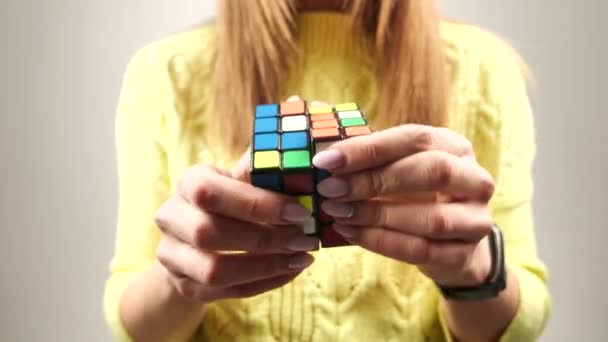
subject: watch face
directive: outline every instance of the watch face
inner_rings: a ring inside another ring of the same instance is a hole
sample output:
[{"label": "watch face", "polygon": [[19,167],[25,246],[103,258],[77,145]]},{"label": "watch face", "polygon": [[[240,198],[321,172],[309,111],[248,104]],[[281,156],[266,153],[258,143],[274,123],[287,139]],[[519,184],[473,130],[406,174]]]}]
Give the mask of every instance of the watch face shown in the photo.
[{"label": "watch face", "polygon": [[495,297],[506,288],[506,277],[504,261],[504,249],[502,235],[498,227],[494,226],[489,240],[491,253],[492,265],[490,275],[484,284],[476,287],[443,287],[439,286],[441,291],[445,298],[456,300],[481,300]]}]

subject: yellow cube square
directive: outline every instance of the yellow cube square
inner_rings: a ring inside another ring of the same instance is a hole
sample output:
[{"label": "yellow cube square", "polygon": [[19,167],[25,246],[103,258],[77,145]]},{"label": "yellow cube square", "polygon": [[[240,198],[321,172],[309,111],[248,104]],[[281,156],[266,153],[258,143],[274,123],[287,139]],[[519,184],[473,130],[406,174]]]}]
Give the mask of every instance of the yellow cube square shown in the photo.
[{"label": "yellow cube square", "polygon": [[320,114],[326,114],[331,113],[333,112],[333,108],[331,106],[327,105],[322,105],[320,106],[309,106],[309,112],[311,115]]},{"label": "yellow cube square", "polygon": [[356,103],[350,102],[352,103],[347,103],[337,104],[335,107],[336,111],[340,112],[345,111],[353,111],[358,110],[358,107]]},{"label": "yellow cube square", "polygon": [[254,168],[257,169],[278,168],[280,165],[280,156],[278,151],[260,151],[254,153]]},{"label": "yellow cube square", "polygon": [[312,214],[313,212],[313,200],[312,196],[308,195],[309,196],[298,196],[297,199],[299,203],[303,206]]}]

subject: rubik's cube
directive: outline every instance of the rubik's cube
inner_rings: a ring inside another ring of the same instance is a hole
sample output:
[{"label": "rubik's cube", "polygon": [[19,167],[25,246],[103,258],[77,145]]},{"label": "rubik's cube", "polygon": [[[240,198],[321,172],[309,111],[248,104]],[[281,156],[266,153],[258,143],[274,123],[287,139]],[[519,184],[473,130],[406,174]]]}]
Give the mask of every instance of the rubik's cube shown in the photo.
[{"label": "rubik's cube", "polygon": [[298,201],[311,212],[311,219],[300,226],[305,234],[318,236],[323,247],[335,247],[349,244],[341,236],[332,229],[333,219],[321,210],[323,198],[316,190],[317,184],[331,175],[326,170],[318,169],[312,165],[312,159],[315,154],[327,149],[334,143],[351,137],[371,134],[371,129],[356,103],[345,103],[332,106],[318,106],[308,107],[303,100],[278,104],[262,104],[256,106],[250,170],[252,185],[297,197]]}]

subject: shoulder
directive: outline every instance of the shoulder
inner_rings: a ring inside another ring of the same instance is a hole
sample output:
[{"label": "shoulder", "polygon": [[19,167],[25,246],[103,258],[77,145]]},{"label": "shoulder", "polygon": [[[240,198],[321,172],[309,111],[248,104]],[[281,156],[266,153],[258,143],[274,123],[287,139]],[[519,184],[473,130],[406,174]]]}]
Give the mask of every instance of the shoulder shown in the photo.
[{"label": "shoulder", "polygon": [[441,24],[441,33],[443,41],[445,45],[448,58],[458,63],[466,63],[473,64],[480,67],[489,67],[497,65],[510,65],[519,67],[522,60],[516,52],[507,41],[495,34],[480,27],[464,23],[444,20]]},{"label": "shoulder", "polygon": [[216,30],[214,24],[208,24],[182,32],[173,34],[148,44],[137,50],[128,62],[125,75],[125,81],[135,81],[145,79],[154,83],[158,83],[164,79],[168,80],[182,77],[209,70],[215,54],[216,38]]},{"label": "shoulder", "polygon": [[467,82],[466,86],[474,88],[488,95],[503,91],[505,86],[509,86],[515,83],[519,85],[525,83],[529,73],[522,58],[509,43],[494,33],[473,25],[444,20],[441,25],[441,31],[446,50],[446,55],[452,76]]}]

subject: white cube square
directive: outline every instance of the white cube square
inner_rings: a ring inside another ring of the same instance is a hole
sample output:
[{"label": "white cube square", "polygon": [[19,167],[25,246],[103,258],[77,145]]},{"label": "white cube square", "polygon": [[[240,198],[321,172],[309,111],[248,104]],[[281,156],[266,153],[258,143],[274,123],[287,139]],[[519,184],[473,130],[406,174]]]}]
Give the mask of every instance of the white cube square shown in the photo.
[{"label": "white cube square", "polygon": [[338,113],[339,119],[359,118],[363,117],[362,116],[360,111],[356,110],[357,111],[350,111],[340,112]]},{"label": "white cube square", "polygon": [[308,120],[307,116],[303,115],[295,115],[293,116],[288,116],[282,117],[281,122],[281,128],[283,132],[298,131],[302,131],[307,130],[308,126]]}]

